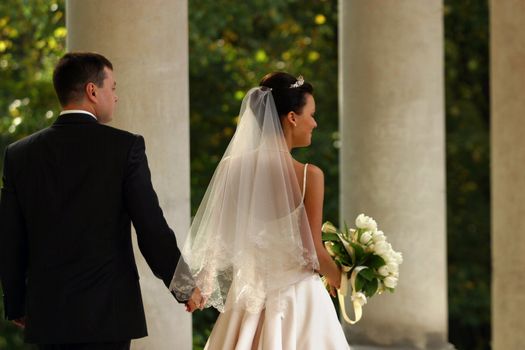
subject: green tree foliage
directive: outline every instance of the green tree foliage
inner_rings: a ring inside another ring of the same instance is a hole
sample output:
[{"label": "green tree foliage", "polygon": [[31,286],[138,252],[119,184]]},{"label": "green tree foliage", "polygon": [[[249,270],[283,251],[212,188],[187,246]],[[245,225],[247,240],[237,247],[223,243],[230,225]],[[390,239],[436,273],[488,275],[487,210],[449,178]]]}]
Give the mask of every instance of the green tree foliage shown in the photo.
[{"label": "green tree foliage", "polygon": [[0,2],[0,148],[3,150],[7,144],[31,133],[50,124],[58,109],[51,81],[52,70],[58,59],[64,52],[64,47],[66,32],[64,25],[64,13],[63,2],[57,2],[42,0],[33,0],[29,2],[20,0],[11,0]]},{"label": "green tree foliage", "polygon": [[488,49],[489,37],[488,14],[488,1],[467,0],[459,1],[445,0],[445,52],[447,163],[448,269],[449,297],[449,339],[460,350],[482,350],[490,348],[490,289],[491,273],[489,136],[489,70]]},{"label": "green tree foliage", "polygon": [[[52,70],[58,59],[65,52],[65,39],[66,33],[64,15],[64,1],[34,0],[29,1],[19,0],[0,1],[0,148],[2,163],[4,150],[8,144],[50,124],[58,112],[58,105],[52,86]],[[30,349],[33,347],[23,344],[22,332],[14,327],[11,323],[0,320],[0,349]],[[0,303],[0,312],[3,316],[3,305]]]},{"label": "green tree foliage", "polygon": [[302,1],[282,0],[269,1],[257,0],[242,2],[223,0],[217,1],[189,0],[190,39],[190,74],[192,202],[194,210],[202,197],[212,173],[235,129],[241,101],[246,91],[257,84],[265,74],[274,71],[286,71],[296,75],[301,74],[314,85],[317,108],[316,116],[319,126],[314,135],[313,145],[309,149],[301,150],[299,157],[317,163],[327,172],[327,213],[332,220],[337,219],[337,158],[337,120],[337,10],[335,1],[310,1],[307,7]]}]

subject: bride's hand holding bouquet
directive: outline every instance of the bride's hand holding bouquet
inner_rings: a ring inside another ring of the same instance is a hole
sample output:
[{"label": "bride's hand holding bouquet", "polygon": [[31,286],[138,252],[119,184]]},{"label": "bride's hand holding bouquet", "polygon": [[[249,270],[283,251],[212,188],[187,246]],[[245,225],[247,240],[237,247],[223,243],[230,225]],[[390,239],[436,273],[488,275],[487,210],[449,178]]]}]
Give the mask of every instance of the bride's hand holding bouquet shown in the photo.
[{"label": "bride's hand holding bouquet", "polygon": [[[402,254],[393,250],[384,233],[378,229],[376,220],[361,213],[355,220],[356,228],[349,228],[345,226],[341,231],[329,222],[325,222],[322,227],[324,245],[328,253],[341,270],[341,281],[338,293],[341,311],[346,322],[353,324],[362,317],[362,306],[366,303],[368,298],[386,291],[393,292],[397,286],[399,275],[399,266],[403,260]],[[355,320],[351,320],[346,313],[344,299],[348,293],[350,283],[352,304],[354,308]],[[332,280],[333,276],[327,276],[328,280]]]},{"label": "bride's hand holding bouquet", "polygon": [[[325,256],[319,256],[320,266],[325,266],[325,271],[319,271],[323,276],[323,280],[327,289],[332,297],[337,297],[337,290],[340,289],[341,283],[341,269],[339,265],[335,262],[327,252]],[[322,260],[325,260],[323,264]]]}]

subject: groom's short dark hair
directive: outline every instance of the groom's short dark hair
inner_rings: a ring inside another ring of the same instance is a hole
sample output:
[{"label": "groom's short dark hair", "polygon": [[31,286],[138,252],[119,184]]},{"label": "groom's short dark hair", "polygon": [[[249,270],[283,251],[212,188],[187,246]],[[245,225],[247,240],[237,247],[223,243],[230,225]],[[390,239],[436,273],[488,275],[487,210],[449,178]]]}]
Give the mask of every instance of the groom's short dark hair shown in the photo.
[{"label": "groom's short dark hair", "polygon": [[103,68],[107,67],[113,71],[112,63],[106,58],[100,54],[87,52],[73,52],[66,54],[61,58],[56,67],[53,74],[53,82],[56,93],[61,105],[64,106],[71,102],[81,101],[86,84],[91,82],[101,88],[106,75]]}]

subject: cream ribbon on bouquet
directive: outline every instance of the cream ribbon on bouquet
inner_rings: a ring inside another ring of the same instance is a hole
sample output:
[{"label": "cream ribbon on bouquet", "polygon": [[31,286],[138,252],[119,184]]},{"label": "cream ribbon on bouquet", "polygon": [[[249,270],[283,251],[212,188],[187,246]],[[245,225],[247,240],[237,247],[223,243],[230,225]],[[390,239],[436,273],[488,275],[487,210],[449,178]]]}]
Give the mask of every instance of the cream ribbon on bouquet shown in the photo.
[{"label": "cream ribbon on bouquet", "polygon": [[350,324],[355,324],[361,319],[362,315],[362,307],[367,301],[366,296],[361,292],[356,292],[355,284],[358,273],[361,271],[369,267],[363,266],[357,266],[353,271],[350,278],[350,282],[352,290],[351,299],[354,311],[355,320],[350,319],[346,311],[345,300],[348,293],[348,283],[347,272],[351,269],[347,266],[343,266],[341,274],[341,285],[338,291],[338,298],[341,312],[345,321]]}]

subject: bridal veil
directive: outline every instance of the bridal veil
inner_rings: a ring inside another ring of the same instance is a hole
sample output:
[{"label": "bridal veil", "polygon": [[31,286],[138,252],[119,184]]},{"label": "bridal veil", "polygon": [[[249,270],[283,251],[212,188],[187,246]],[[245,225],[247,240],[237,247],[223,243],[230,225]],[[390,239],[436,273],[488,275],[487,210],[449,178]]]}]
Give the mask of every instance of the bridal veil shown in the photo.
[{"label": "bridal veil", "polygon": [[257,87],[248,92],[242,102],[238,127],[223,157],[217,167],[192,223],[182,251],[183,260],[179,262],[170,288],[180,300],[188,299],[196,285],[207,300],[206,307],[213,306],[222,312],[231,307],[237,307],[256,313],[265,307],[266,296],[300,280],[319,267],[300,188],[272,95],[271,88]]}]

